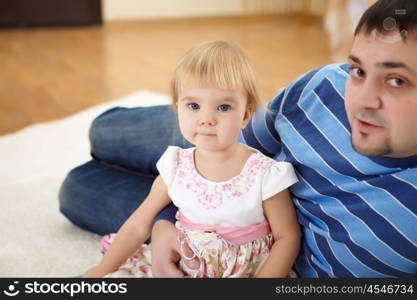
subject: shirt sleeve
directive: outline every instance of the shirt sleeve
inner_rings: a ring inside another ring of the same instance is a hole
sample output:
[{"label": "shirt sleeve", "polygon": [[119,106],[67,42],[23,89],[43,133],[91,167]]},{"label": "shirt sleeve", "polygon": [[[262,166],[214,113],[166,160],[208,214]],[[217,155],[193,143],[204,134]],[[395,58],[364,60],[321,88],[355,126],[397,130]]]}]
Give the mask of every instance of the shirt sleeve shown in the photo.
[{"label": "shirt sleeve", "polygon": [[241,132],[238,138],[240,143],[245,144],[260,151],[265,155],[274,158],[276,154],[281,152],[282,148],[282,144],[280,134],[277,129],[276,122],[282,117],[282,113],[284,106],[288,108],[296,107],[297,103],[301,97],[302,93],[314,75],[324,67],[319,67],[304,74],[292,82],[286,87],[279,90],[271,101],[267,103],[264,109],[260,109],[252,118],[248,124]]},{"label": "shirt sleeve", "polygon": [[168,188],[168,190],[174,180],[178,164],[178,153],[181,148],[174,146],[169,146],[158,161],[156,165],[161,177]]},{"label": "shirt sleeve", "polygon": [[277,94],[272,101],[266,104],[265,108],[261,108],[253,115],[251,120],[245,128],[240,132],[238,139],[240,143],[245,144],[260,151],[265,155],[273,158],[275,154],[280,152],[282,147],[280,137],[275,127],[275,121],[278,116],[278,110],[279,108],[285,93],[285,89],[281,89]]},{"label": "shirt sleeve", "polygon": [[262,180],[262,200],[265,200],[271,197],[285,189],[289,187],[298,181],[293,167],[290,163],[284,162],[276,162],[275,164],[271,165],[269,169],[265,173]]},{"label": "shirt sleeve", "polygon": [[[162,179],[169,189],[175,177],[177,167],[178,163],[178,152],[181,148],[174,146],[169,146],[158,161],[156,165]],[[164,209],[160,211],[158,215],[154,218],[153,223],[159,220],[165,220],[169,221],[173,223],[175,222],[175,216],[178,209],[175,205],[171,203],[171,204],[167,205]]]}]

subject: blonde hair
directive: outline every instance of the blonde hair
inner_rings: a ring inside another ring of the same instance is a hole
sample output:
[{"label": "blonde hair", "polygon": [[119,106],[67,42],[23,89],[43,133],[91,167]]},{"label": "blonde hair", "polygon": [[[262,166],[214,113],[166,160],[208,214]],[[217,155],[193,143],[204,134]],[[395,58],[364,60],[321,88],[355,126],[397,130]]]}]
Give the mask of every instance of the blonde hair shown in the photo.
[{"label": "blonde hair", "polygon": [[254,113],[261,105],[258,80],[254,69],[247,56],[240,47],[225,41],[214,41],[203,43],[193,47],[185,53],[178,63],[172,79],[170,88],[173,101],[172,106],[176,111],[178,96],[181,90],[191,83],[200,86],[207,84],[223,89],[234,89],[240,87],[244,89],[247,95],[247,105]]}]

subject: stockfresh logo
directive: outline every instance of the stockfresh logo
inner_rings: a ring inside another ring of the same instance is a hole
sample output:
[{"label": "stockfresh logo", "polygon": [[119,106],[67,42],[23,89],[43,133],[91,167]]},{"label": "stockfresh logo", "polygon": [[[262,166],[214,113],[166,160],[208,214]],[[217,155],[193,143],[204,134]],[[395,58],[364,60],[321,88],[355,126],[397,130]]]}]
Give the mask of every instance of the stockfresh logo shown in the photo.
[{"label": "stockfresh logo", "polygon": [[19,283],[19,281],[14,281],[13,284],[10,284],[7,289],[3,291],[5,295],[12,297],[13,297],[19,294],[21,292],[15,288]]},{"label": "stockfresh logo", "polygon": [[106,295],[111,294],[127,294],[127,282],[119,283],[102,281],[98,282],[80,281],[82,282],[42,282],[35,280],[36,281],[22,283],[18,289],[19,281],[14,281],[13,284],[9,284],[6,289],[2,292],[9,297],[14,297],[20,294],[33,295],[45,294],[66,295],[73,297],[79,294],[102,294]]},{"label": "stockfresh logo", "polygon": [[[394,17],[388,17],[383,20],[382,25],[384,32],[373,31],[373,35],[379,40],[389,43],[394,43],[402,40],[405,39],[408,33],[407,30],[403,29],[401,31],[397,32],[397,30],[399,30],[396,20]],[[395,16],[407,15],[406,9],[396,9],[395,12]]]}]

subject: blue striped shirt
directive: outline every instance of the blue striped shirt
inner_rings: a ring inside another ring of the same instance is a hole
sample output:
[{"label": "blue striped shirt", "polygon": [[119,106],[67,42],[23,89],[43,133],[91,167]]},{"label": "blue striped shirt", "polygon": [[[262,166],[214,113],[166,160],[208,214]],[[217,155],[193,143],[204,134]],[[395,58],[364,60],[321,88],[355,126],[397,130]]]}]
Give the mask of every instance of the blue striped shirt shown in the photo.
[{"label": "blue striped shirt", "polygon": [[255,115],[247,127],[239,136],[240,141],[260,150],[265,154],[278,160],[292,162],[300,181],[290,188],[303,232],[303,245],[295,265],[296,269],[302,277],[417,277],[417,156],[403,159],[398,159],[383,157],[366,157],[356,152],[351,145],[350,127],[344,106],[345,83],[348,76],[348,65],[333,64],[312,70],[278,92],[272,101],[268,103],[269,113],[262,110]]}]

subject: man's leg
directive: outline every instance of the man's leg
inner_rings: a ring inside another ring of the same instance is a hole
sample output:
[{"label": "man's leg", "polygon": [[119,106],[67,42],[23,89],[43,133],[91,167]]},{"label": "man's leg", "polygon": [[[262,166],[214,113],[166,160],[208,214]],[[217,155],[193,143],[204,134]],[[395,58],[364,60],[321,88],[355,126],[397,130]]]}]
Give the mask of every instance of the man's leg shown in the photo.
[{"label": "man's leg", "polygon": [[191,144],[184,140],[178,129],[176,117],[169,106],[154,106],[156,107],[130,109],[124,108],[114,108],[97,117],[94,121],[90,130],[90,138],[92,149],[92,154],[95,159],[72,170],[67,176],[61,187],[59,195],[60,210],[68,219],[81,228],[101,234],[116,232],[130,214],[134,211],[147,195],[157,172],[155,164],[168,145],[175,145],[189,148]]},{"label": "man's leg", "polygon": [[92,160],[70,171],[63,183],[59,192],[60,210],[71,222],[83,229],[97,233],[101,235],[118,231],[119,228],[129,216],[138,206],[147,195],[155,177],[154,175],[136,174],[110,166],[96,160]]},{"label": "man's leg", "polygon": [[132,170],[147,174],[158,174],[156,167],[156,163],[169,145],[174,145],[186,148],[193,146],[183,138],[178,126],[177,116],[168,105],[163,105],[159,106],[131,108],[114,108],[106,112],[99,116],[94,120],[90,130],[90,139],[92,156],[96,159]]}]

